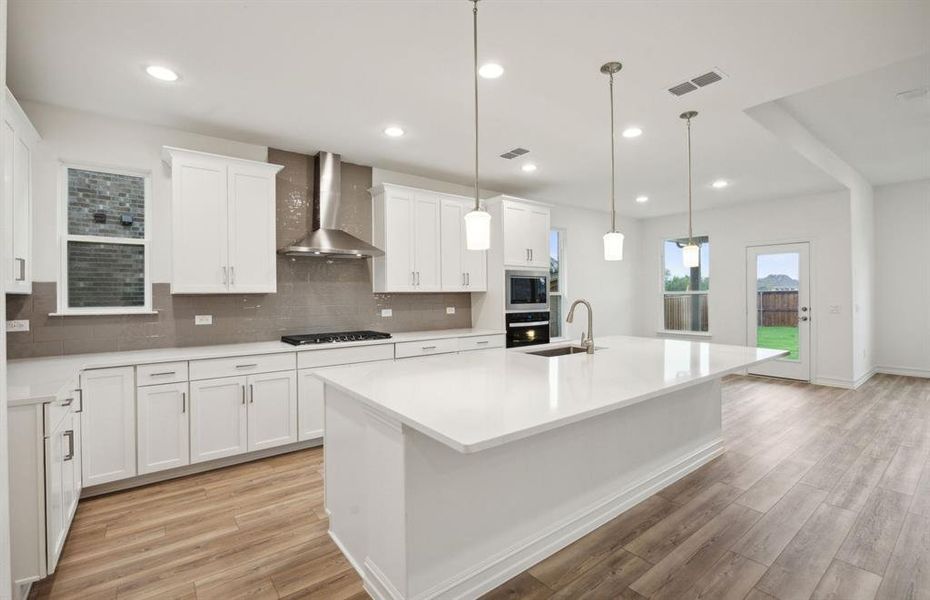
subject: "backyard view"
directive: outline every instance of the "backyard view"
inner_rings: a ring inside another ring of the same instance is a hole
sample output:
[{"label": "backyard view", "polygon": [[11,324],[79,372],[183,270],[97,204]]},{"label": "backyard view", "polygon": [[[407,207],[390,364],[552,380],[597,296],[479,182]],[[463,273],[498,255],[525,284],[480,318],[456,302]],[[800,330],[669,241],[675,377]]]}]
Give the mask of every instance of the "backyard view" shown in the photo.
[{"label": "backyard view", "polygon": [[798,305],[799,271],[798,255],[794,253],[768,254],[758,256],[757,267],[756,305],[757,309],[757,347],[782,350],[788,350],[788,360],[799,360]]}]

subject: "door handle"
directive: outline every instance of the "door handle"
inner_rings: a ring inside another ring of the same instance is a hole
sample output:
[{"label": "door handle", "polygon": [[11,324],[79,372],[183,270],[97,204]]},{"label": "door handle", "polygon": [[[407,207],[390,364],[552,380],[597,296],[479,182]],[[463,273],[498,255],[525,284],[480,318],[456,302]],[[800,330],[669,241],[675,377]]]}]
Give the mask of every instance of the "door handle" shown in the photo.
[{"label": "door handle", "polygon": [[187,412],[186,411],[186,392],[182,392],[182,414]]},{"label": "door handle", "polygon": [[418,270],[416,273],[416,285],[419,286],[420,284],[420,273]]},{"label": "door handle", "polygon": [[17,281],[25,281],[25,272],[26,260],[23,258],[17,258],[13,259],[19,262],[19,275],[14,279]]},{"label": "door handle", "polygon": [[534,254],[533,249],[530,249],[530,261],[532,262],[534,259]]},{"label": "door handle", "polygon": [[462,285],[464,286],[466,285],[465,281],[466,281],[465,277],[465,273],[462,273]]},{"label": "door handle", "polygon": [[82,413],[83,411],[83,394],[82,389],[76,389],[75,392],[78,396],[79,400],[79,409],[74,411],[76,413]]},{"label": "door handle", "polygon": [[800,321],[804,322],[809,321],[809,317],[805,316],[801,316],[800,319]]},{"label": "door handle", "polygon": [[466,273],[466,286],[470,286],[470,273]]},{"label": "door handle", "polygon": [[254,386],[253,384],[249,384],[249,401],[250,403],[254,403]]},{"label": "door handle", "polygon": [[244,405],[246,404],[246,388],[244,384],[241,387],[241,398],[242,396],[241,404]]},{"label": "door handle", "polygon": [[68,450],[68,454],[62,459],[65,461],[69,461],[73,459],[74,455],[74,434],[73,430],[68,430],[63,433],[69,440]]},{"label": "door handle", "polygon": [[222,269],[223,275],[223,285],[228,285],[228,278],[227,267],[223,265]]},{"label": "door handle", "polygon": [[230,266],[230,285],[234,285],[235,283],[235,270],[234,266]]}]

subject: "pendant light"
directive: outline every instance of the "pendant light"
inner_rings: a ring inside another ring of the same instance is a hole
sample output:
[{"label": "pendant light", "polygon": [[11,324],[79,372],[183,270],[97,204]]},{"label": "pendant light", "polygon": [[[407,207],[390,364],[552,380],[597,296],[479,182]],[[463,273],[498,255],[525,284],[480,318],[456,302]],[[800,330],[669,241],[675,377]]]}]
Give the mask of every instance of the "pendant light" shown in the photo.
[{"label": "pendant light", "polygon": [[489,213],[483,210],[480,205],[479,184],[479,135],[478,112],[478,62],[477,29],[478,0],[469,0],[473,3],[473,7],[474,89],[474,136],[475,140],[474,155],[474,208],[464,216],[466,233],[466,249],[471,250],[486,250],[490,248],[490,225],[491,217]]},{"label": "pendant light", "polygon": [[601,66],[600,72],[609,75],[610,105],[611,155],[611,195],[610,199],[611,215],[611,230],[603,236],[604,246],[604,259],[608,261],[620,261],[623,257],[623,249],[624,235],[616,230],[615,189],[615,139],[614,116],[614,75],[622,69],[622,64],[618,62],[609,62]]},{"label": "pendant light", "polygon": [[699,114],[695,111],[688,111],[681,114],[680,118],[686,120],[688,147],[688,244],[682,248],[683,262],[685,267],[692,268],[698,267],[700,263],[700,247],[694,242],[692,222],[693,218],[692,197],[692,164],[691,141],[691,119]]}]

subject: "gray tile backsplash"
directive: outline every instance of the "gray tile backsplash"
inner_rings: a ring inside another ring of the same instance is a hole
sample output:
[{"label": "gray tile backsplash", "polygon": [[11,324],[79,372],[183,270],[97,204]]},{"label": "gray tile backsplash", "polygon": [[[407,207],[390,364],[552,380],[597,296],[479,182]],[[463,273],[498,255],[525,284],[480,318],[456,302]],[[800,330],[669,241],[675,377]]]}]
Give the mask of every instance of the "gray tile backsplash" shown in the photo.
[{"label": "gray tile backsplash", "polygon": [[[7,319],[30,319],[30,332],[8,333],[8,358],[19,358],[166,347],[176,347],[274,340],[285,334],[364,329],[394,332],[471,327],[471,300],[469,294],[372,294],[370,261],[328,261],[324,259],[278,257],[277,294],[171,296],[168,283],[153,284],[154,315],[51,317],[57,308],[55,282],[34,282],[31,296],[7,295]],[[277,175],[278,247],[302,237],[306,232],[307,215],[312,198],[313,160],[305,155],[269,149],[269,162],[286,165]],[[362,239],[370,240],[371,226],[370,200],[367,191],[371,184],[371,168],[343,162],[343,228]],[[194,326],[194,315],[213,314],[213,326]],[[392,318],[380,318],[381,308],[392,308]],[[446,306],[455,306],[455,315],[446,315]]]}]

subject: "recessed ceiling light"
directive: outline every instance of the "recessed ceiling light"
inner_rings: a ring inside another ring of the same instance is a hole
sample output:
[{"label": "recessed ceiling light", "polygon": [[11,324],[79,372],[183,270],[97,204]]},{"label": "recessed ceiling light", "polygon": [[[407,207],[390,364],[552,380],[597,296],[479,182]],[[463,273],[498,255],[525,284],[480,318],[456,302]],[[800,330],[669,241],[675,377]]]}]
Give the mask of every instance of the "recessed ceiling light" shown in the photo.
[{"label": "recessed ceiling light", "polygon": [[721,189],[726,187],[730,184],[727,180],[721,179],[717,179],[719,180],[715,180],[712,184],[712,188],[713,187],[717,189]]},{"label": "recessed ceiling light", "polygon": [[504,72],[503,68],[500,64],[494,63],[486,63],[479,68],[479,74],[482,78],[489,79],[495,79],[501,77]]},{"label": "recessed ceiling light", "polygon": [[534,172],[537,170],[537,166],[535,164],[531,163],[527,163],[521,166],[522,171],[527,172],[527,173]]},{"label": "recessed ceiling light", "polygon": [[622,132],[623,137],[628,138],[632,138],[639,137],[643,133],[641,128],[635,127],[629,127]]},{"label": "recessed ceiling light", "polygon": [[405,132],[401,127],[397,126],[389,126],[384,129],[384,134],[390,137],[399,137],[403,136]]},{"label": "recessed ceiling light", "polygon": [[640,195],[635,198],[636,203],[644,203],[648,202],[649,198],[649,197],[644,195]]},{"label": "recessed ceiling light", "polygon": [[162,81],[171,82],[176,81],[179,77],[176,72],[166,67],[157,65],[149,65],[146,69],[147,74],[154,78]]}]

